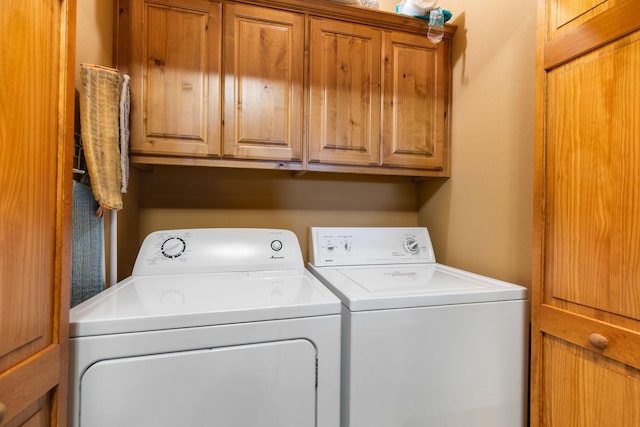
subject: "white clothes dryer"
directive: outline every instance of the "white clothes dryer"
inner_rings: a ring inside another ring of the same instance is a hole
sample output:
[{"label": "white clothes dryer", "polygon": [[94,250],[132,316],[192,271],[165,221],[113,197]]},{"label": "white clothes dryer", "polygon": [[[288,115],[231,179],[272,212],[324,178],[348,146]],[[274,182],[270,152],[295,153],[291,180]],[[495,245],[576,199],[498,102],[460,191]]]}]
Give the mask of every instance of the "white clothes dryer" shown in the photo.
[{"label": "white clothes dryer", "polygon": [[514,427],[527,425],[528,304],[526,288],[446,266],[437,263],[427,228],[315,228],[311,229],[309,269],[342,300],[342,427]]},{"label": "white clothes dryer", "polygon": [[336,427],[339,421],[340,353],[340,301],[305,269],[298,240],[291,231],[263,229],[192,229],[154,232],[145,239],[138,255],[131,277],[73,308],[70,313],[70,346],[69,425],[76,427],[191,427],[204,426],[247,427]]}]

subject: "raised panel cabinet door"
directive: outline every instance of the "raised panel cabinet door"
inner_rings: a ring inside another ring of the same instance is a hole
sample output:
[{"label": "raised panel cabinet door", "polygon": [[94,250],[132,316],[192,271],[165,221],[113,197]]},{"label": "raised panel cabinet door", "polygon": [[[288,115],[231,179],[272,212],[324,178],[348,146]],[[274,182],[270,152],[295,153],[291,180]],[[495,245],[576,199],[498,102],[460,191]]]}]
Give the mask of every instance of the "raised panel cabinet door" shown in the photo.
[{"label": "raised panel cabinet door", "polygon": [[267,160],[301,161],[302,154],[304,43],[304,15],[291,12],[233,3],[226,3],[224,9],[224,95],[223,156],[228,158]]},{"label": "raised panel cabinet door", "polygon": [[626,427],[637,426],[640,419],[640,372],[625,365],[549,335],[543,337],[544,357],[543,364],[549,368],[544,371],[545,398],[542,425],[548,426],[585,427],[607,426]]},{"label": "raised panel cabinet door", "polygon": [[577,26],[622,3],[630,0],[546,0],[547,4],[547,12],[546,16],[547,22],[547,30],[549,38],[558,36],[570,31]]},{"label": "raised panel cabinet door", "polygon": [[206,156],[219,154],[219,105],[221,14],[221,3],[194,0],[179,6],[138,1],[130,1],[131,25],[131,83],[132,105],[131,132],[131,151],[135,153],[166,154],[184,156]]},{"label": "raised panel cabinet door", "polygon": [[[538,28],[539,55],[537,75],[538,80],[534,233],[534,273],[532,303],[531,426],[606,426],[632,427],[640,424],[640,101],[640,2],[628,1],[614,5],[559,35],[549,35],[547,24]],[[589,2],[556,0],[552,8],[563,8],[570,3],[580,10]],[[539,13],[548,18],[549,1],[541,0]]]},{"label": "raised panel cabinet door", "polygon": [[447,131],[449,54],[449,38],[444,38],[441,43],[434,45],[423,35],[394,32],[383,33],[384,59],[382,157],[382,165],[406,168],[448,170],[448,152],[445,151]]},{"label": "raised panel cabinet door", "polygon": [[[546,297],[570,302],[627,318],[640,320],[640,235],[640,31],[548,72],[547,77],[547,185],[546,205],[551,212],[546,225]],[[581,268],[571,268],[575,261]]]},{"label": "raised panel cabinet door", "polygon": [[343,165],[379,166],[380,161],[380,108],[381,93],[380,84],[381,30],[372,27],[327,19],[312,17],[310,28],[310,99],[308,136],[309,162],[329,163]]},{"label": "raised panel cabinet door", "polygon": [[26,1],[22,0],[4,1],[0,13],[0,43],[2,54],[0,67],[0,181],[0,388],[0,425],[65,425],[65,404],[66,389],[70,266],[70,219],[73,142],[73,114],[75,23],[75,1],[55,0]]}]

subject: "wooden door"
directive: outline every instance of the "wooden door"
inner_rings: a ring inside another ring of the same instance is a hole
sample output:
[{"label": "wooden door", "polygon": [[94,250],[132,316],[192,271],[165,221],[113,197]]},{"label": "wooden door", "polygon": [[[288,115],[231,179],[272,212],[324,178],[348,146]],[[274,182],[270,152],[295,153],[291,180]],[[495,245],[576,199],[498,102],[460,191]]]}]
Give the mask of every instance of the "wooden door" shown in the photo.
[{"label": "wooden door", "polygon": [[380,77],[381,37],[380,30],[373,27],[321,18],[312,17],[310,28],[310,90],[309,126],[308,131],[309,162],[348,165],[378,166],[380,162],[380,104],[381,96]]},{"label": "wooden door", "polygon": [[224,132],[223,156],[232,158],[266,160],[302,161],[302,127],[304,43],[304,15],[286,11],[232,3],[224,5]]},{"label": "wooden door", "polygon": [[66,424],[66,400],[70,266],[70,220],[73,138],[74,49],[75,37],[75,1],[55,0],[25,1],[21,0],[4,1],[0,13],[0,45],[3,51],[0,66],[0,189],[0,241],[2,253],[0,257],[0,425],[49,426]]},{"label": "wooden door", "polygon": [[636,1],[539,0],[538,50],[537,139],[536,147],[534,277],[532,321],[531,425],[573,427],[605,426],[628,427],[640,425],[640,3]]},{"label": "wooden door", "polygon": [[384,68],[383,85],[382,152],[382,165],[403,168],[430,169],[441,171],[443,175],[448,174],[449,154],[445,149],[448,145],[445,140],[448,135],[447,117],[449,93],[449,38],[444,38],[441,43],[434,45],[423,35],[390,31],[385,31],[383,35],[383,64]]},{"label": "wooden door", "polygon": [[132,112],[131,123],[131,153],[164,154],[183,156],[214,156],[220,153],[220,110],[219,87],[221,20],[221,4],[204,0],[177,0],[169,2],[130,1],[131,37],[131,55],[129,67],[131,78]]}]

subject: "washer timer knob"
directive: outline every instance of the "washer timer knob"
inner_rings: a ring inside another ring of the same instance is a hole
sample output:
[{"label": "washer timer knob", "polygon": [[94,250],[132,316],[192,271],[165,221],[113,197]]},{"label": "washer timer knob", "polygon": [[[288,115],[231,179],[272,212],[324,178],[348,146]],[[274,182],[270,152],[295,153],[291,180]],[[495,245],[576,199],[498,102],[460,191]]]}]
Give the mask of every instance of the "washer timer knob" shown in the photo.
[{"label": "washer timer knob", "polygon": [[169,237],[162,243],[161,247],[161,251],[162,255],[166,257],[171,259],[176,258],[182,255],[186,248],[186,242],[182,238],[178,237]]},{"label": "washer timer knob", "polygon": [[409,253],[414,255],[418,254],[420,247],[419,249],[419,244],[417,240],[413,238],[409,238],[405,241],[404,246],[405,248]]}]

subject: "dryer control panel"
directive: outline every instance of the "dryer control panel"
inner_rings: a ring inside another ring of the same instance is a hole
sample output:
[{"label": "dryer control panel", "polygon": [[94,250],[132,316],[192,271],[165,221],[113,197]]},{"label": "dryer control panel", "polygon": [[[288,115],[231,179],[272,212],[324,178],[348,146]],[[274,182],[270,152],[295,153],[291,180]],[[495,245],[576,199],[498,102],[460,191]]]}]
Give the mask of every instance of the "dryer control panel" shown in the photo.
[{"label": "dryer control panel", "polygon": [[286,270],[304,270],[304,264],[297,236],[292,231],[279,229],[223,228],[205,228],[201,229],[184,229],[156,231],[146,237],[138,254],[132,276],[150,275],[263,271]]},{"label": "dryer control panel", "polygon": [[408,263],[435,263],[436,261],[429,234],[427,229],[423,227],[312,227],[310,242],[310,263],[316,266],[401,264]]}]

